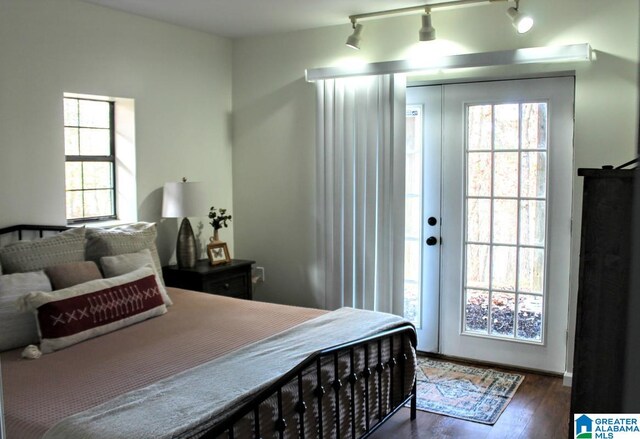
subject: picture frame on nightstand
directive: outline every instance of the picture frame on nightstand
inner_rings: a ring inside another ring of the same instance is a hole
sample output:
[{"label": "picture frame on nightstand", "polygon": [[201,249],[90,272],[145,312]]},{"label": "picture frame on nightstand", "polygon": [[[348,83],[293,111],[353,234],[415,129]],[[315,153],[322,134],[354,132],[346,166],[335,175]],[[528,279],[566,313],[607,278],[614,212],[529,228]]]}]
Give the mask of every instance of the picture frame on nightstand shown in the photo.
[{"label": "picture frame on nightstand", "polygon": [[231,262],[230,254],[228,248],[227,244],[224,242],[212,242],[207,245],[207,254],[210,262],[212,266],[223,264]]}]

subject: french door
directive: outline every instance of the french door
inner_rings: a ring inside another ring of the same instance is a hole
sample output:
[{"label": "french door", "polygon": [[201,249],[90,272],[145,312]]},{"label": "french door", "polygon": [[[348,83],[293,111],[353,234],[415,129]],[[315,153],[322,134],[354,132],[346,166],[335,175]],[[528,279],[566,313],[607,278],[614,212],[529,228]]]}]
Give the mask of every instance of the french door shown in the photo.
[{"label": "french door", "polygon": [[418,87],[407,89],[407,208],[405,310],[419,328],[419,349],[448,355],[564,373],[569,284],[569,265],[573,142],[573,78],[565,77]]}]

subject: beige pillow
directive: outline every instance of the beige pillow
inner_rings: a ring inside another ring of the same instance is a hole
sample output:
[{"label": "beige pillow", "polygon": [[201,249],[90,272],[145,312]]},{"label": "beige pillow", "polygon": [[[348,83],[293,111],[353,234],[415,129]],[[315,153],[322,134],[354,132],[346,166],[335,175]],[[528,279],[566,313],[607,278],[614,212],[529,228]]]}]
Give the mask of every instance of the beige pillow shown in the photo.
[{"label": "beige pillow", "polygon": [[37,272],[19,273],[4,275],[0,276],[0,351],[21,347],[38,341],[36,322],[31,312],[19,310],[17,303],[19,299],[34,291],[50,292],[52,288],[48,278],[42,270]]},{"label": "beige pillow", "polygon": [[52,288],[55,290],[66,288],[92,280],[101,279],[102,275],[96,264],[92,261],[85,261],[81,262],[77,262],[52,266],[45,269],[45,272],[51,283]]},{"label": "beige pillow", "polygon": [[45,354],[67,347],[85,340],[99,336],[165,313],[167,310],[158,286],[155,275],[151,266],[146,266],[130,273],[112,278],[95,280],[51,293],[43,292],[31,292],[19,300],[21,308],[35,312],[40,340],[40,350]]},{"label": "beige pillow", "polygon": [[85,261],[85,227],[69,229],[54,236],[31,241],[19,241],[0,248],[0,260],[5,274],[41,270],[50,266],[67,263]]},{"label": "beige pillow", "polygon": [[[100,258],[100,264],[105,277],[113,277],[128,273],[146,265],[150,265],[153,266],[153,260],[149,249],[145,249],[138,252],[125,254],[114,256],[107,256]],[[156,275],[158,284],[161,292],[163,296],[164,302],[167,306],[171,306],[173,304],[164,286],[159,277],[157,270],[154,269],[154,274]]]},{"label": "beige pillow", "polygon": [[157,232],[155,223],[140,222],[111,228],[98,229],[88,228],[86,236],[86,260],[90,260],[99,263],[101,257],[133,253],[137,252],[144,249],[149,249],[159,278],[163,284],[162,273],[162,268],[156,245],[156,240]]}]

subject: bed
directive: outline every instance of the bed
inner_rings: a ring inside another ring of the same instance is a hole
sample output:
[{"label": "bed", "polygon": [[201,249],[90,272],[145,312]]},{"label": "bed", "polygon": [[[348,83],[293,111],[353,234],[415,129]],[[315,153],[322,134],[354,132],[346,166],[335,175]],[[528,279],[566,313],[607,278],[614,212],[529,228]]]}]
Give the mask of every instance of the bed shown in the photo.
[{"label": "bed", "polygon": [[[0,352],[0,371],[2,378],[2,437],[47,438],[100,437],[269,438],[356,438],[368,436],[404,405],[411,404],[411,419],[415,419],[415,329],[406,320],[383,313],[344,309],[331,312],[229,298],[167,287],[166,293],[172,304],[167,306],[159,294],[152,317],[60,347],[55,343],[75,337],[46,338],[44,320],[39,320],[41,349],[51,351],[36,359],[24,359],[24,346]],[[102,281],[97,279],[37,296],[41,300],[75,300],[76,290],[140,273],[140,282],[156,279],[155,225],[141,224],[83,237],[82,259],[119,260],[135,252],[155,253],[147,266]],[[66,227],[16,226],[0,230],[0,253],[0,281],[18,268],[42,269],[51,274],[52,284],[61,261],[81,258],[64,249],[61,259],[32,261],[27,247],[15,251],[27,262],[12,267],[5,251],[20,245],[8,242],[39,238],[35,243],[57,239],[70,233]],[[80,276],[82,270],[75,270],[70,277]],[[46,254],[47,245],[35,253]],[[42,314],[49,302],[39,308]],[[25,302],[36,297],[34,292]]]}]

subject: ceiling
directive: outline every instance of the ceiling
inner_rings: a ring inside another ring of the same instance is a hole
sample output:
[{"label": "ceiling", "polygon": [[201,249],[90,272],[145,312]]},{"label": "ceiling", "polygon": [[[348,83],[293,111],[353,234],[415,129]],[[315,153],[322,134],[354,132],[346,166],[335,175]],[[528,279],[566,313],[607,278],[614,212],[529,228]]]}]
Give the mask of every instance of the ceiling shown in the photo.
[{"label": "ceiling", "polygon": [[[426,1],[414,0],[83,0],[83,1],[123,11],[230,38],[265,35],[342,24],[349,24],[348,15],[420,5]],[[441,2],[439,1],[429,1],[430,4]]]}]

